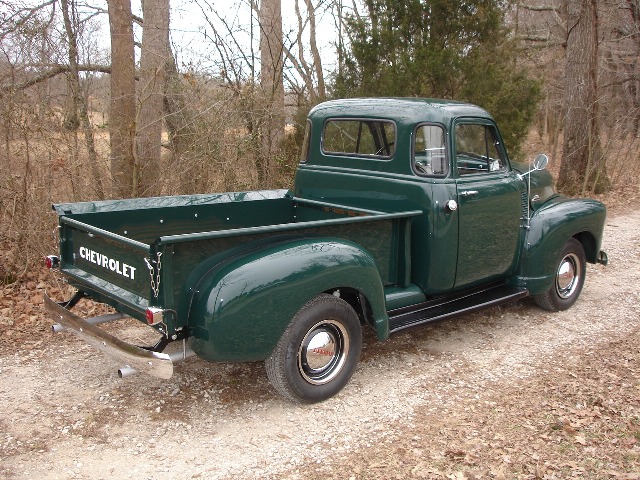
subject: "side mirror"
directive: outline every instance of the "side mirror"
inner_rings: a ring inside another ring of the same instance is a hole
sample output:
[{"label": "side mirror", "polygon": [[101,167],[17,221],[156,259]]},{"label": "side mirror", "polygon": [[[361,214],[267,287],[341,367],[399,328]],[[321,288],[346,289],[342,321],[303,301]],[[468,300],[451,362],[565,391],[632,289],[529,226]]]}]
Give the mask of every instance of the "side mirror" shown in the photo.
[{"label": "side mirror", "polygon": [[536,156],[533,163],[533,168],[536,170],[543,170],[547,167],[549,160],[548,156],[545,154],[541,153]]},{"label": "side mirror", "polygon": [[547,167],[549,160],[547,154],[538,154],[535,158],[531,169],[523,174],[519,174],[517,178],[522,179],[534,171],[543,170]]}]

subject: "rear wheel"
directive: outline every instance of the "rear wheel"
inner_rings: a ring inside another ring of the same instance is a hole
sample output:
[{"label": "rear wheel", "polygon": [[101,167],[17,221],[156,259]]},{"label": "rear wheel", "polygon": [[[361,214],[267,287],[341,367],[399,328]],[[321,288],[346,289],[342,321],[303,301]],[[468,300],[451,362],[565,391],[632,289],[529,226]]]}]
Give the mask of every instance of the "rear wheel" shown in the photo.
[{"label": "rear wheel", "polygon": [[565,310],[571,307],[576,301],[580,294],[584,283],[586,272],[586,258],[583,246],[578,240],[571,238],[566,244],[560,256],[553,284],[549,290],[543,294],[539,295],[533,297],[537,305],[544,309],[551,311],[556,311]]},{"label": "rear wheel", "polygon": [[272,354],[265,362],[266,371],[270,381],[278,393],[295,402],[312,403],[325,400],[339,392],[347,383],[355,370],[362,349],[362,337],[359,319],[350,305],[343,300],[331,295],[323,294],[308,302],[296,315],[283,334]]}]

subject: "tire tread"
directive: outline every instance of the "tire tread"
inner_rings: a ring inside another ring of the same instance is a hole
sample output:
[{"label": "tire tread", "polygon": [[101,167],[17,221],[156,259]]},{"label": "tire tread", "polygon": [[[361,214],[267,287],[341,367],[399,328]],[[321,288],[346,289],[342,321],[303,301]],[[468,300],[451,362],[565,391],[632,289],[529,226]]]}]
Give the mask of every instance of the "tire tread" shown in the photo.
[{"label": "tire tread", "polygon": [[[324,400],[326,398],[305,398],[300,396],[291,386],[287,379],[286,368],[287,353],[292,340],[295,338],[298,325],[308,314],[321,306],[321,304],[325,304],[324,307],[333,303],[334,308],[341,309],[349,309],[343,311],[347,314],[353,315],[352,320],[359,322],[357,315],[350,305],[345,301],[332,295],[326,294],[321,294],[306,303],[296,314],[283,333],[272,353],[264,362],[268,379],[278,394],[296,404],[313,403]],[[360,338],[352,338],[351,341],[357,343],[356,354],[359,357],[362,339],[360,335]]]},{"label": "tire tread", "polygon": [[[586,269],[586,256],[582,245],[576,238],[570,238],[565,245],[560,256],[559,261],[561,261],[568,253],[573,252],[579,257],[581,263],[580,284],[578,288],[570,298],[566,299],[562,299],[557,295],[555,285],[555,272],[554,275],[554,284],[546,292],[532,297],[537,306],[548,311],[555,312],[568,309],[577,301],[585,281]],[[556,264],[556,269],[559,267]]]}]

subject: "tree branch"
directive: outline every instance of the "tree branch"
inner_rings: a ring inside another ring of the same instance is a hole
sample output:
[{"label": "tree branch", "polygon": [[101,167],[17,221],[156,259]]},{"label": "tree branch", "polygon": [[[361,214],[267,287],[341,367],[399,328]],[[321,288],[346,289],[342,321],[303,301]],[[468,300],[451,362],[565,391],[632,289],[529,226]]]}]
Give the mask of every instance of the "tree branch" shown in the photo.
[{"label": "tree branch", "polygon": [[[21,27],[38,14],[42,10],[47,7],[54,5],[54,9],[57,0],[47,0],[45,2],[30,8],[26,7],[20,8],[10,12],[7,16],[3,16],[0,22],[0,38],[4,38],[9,34],[14,33]],[[2,6],[4,7],[4,1]]]},{"label": "tree branch", "polygon": [[632,76],[625,78],[621,79],[618,81],[607,83],[600,86],[599,88],[608,88],[616,86],[620,86],[629,83],[634,82],[638,82],[640,79],[640,77],[636,76]]},{"label": "tree branch", "polygon": [[[108,14],[108,10],[107,10],[103,8],[88,4],[89,3],[86,3],[80,4],[85,8],[93,10],[97,13],[93,15],[90,16],[94,16],[97,14]],[[133,22],[134,22],[140,26],[143,26],[143,18],[134,14],[131,14],[132,18]]]},{"label": "tree branch", "polygon": [[525,5],[521,4],[520,7],[526,10],[538,12],[554,12],[556,13],[560,11],[560,7],[553,5],[543,5],[539,6],[529,5]]},{"label": "tree branch", "polygon": [[[70,72],[72,68],[68,65],[53,65],[48,67],[49,69],[37,76],[23,82],[16,84],[0,85],[0,92],[5,93],[14,91],[23,90],[61,74]],[[84,65],[78,65],[78,72],[90,72],[111,73],[111,67],[109,66],[86,64]]]}]

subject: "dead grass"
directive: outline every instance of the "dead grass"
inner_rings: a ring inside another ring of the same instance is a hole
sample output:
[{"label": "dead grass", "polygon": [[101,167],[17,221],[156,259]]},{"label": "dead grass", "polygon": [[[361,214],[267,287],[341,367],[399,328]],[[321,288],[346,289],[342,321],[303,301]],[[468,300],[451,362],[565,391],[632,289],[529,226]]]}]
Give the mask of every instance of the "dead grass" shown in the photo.
[{"label": "dead grass", "polygon": [[[1,286],[20,280],[29,281],[25,276],[29,270],[40,263],[43,256],[57,251],[56,217],[51,211],[51,204],[94,200],[104,198],[102,192],[112,184],[109,168],[109,137],[107,129],[99,128],[94,131],[99,165],[89,166],[82,133],[44,130],[36,130],[13,137],[7,144],[0,145],[0,281]],[[212,113],[216,121],[211,125],[201,124],[202,142],[198,145],[187,146],[180,156],[173,155],[170,150],[165,149],[157,167],[162,173],[161,182],[153,194],[170,195],[256,189],[260,187],[255,164],[258,153],[254,142],[243,129],[241,135],[228,126],[232,124],[224,115],[216,116]],[[288,138],[286,145],[279,153],[270,187],[277,188],[290,186],[293,174],[293,166],[297,163],[297,148]]]},{"label": "dead grass", "polygon": [[[49,208],[52,203],[100,199],[102,187],[108,188],[112,181],[109,172],[109,137],[106,128],[96,128],[94,132],[99,165],[89,166],[81,132],[57,131],[51,127],[37,129],[35,125],[32,132],[19,131],[9,143],[9,151],[0,150],[0,285],[9,284],[24,278],[28,271],[39,264],[43,256],[57,250],[56,218]],[[197,128],[189,138],[181,156],[175,156],[166,148],[157,166],[162,173],[156,194],[169,195],[223,191],[240,191],[261,188],[285,188],[291,185],[297,161],[297,140],[290,132],[281,150],[275,154],[275,170],[269,185],[259,185],[256,165],[260,145],[242,124],[246,120],[236,111],[225,115],[213,110],[200,112],[194,122]],[[610,164],[609,171],[615,188],[601,199],[611,207],[623,209],[632,208],[640,195],[640,139],[606,141]],[[532,130],[523,147],[525,161],[534,157],[536,153],[550,151],[549,139]],[[556,175],[560,161],[552,157],[549,170]]]}]

